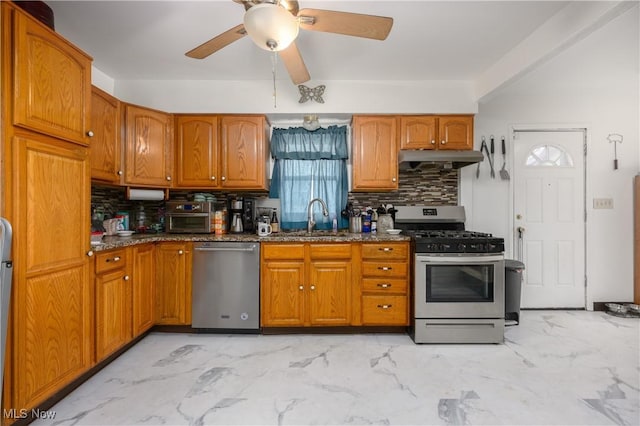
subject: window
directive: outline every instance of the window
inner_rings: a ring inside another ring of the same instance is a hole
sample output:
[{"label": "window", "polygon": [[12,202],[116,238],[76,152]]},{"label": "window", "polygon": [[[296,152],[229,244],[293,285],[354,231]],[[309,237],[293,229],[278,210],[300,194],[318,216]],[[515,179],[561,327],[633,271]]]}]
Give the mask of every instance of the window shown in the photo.
[{"label": "window", "polygon": [[274,128],[271,140],[271,152],[275,160],[270,191],[270,198],[280,198],[281,210],[281,228],[286,229],[306,229],[308,203],[315,198],[320,198],[325,202],[329,211],[329,217],[323,217],[320,203],[314,203],[312,210],[317,229],[331,229],[333,217],[337,219],[339,228],[347,227],[346,219],[342,218],[340,213],[346,205],[348,193],[347,169],[346,165],[347,153],[347,126],[331,126],[313,131],[309,131],[303,128],[294,128],[284,129]]},{"label": "window", "polygon": [[561,147],[553,145],[541,145],[533,148],[529,153],[526,159],[526,166],[535,167],[573,167],[574,163],[572,157]]}]

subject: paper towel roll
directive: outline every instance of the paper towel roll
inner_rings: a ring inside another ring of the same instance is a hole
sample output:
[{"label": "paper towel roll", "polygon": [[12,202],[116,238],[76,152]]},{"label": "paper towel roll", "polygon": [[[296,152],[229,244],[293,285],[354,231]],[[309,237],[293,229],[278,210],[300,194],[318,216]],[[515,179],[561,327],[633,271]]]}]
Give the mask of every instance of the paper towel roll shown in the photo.
[{"label": "paper towel roll", "polygon": [[148,200],[155,201],[164,200],[164,190],[157,190],[135,189],[129,189],[128,194],[130,200]]}]

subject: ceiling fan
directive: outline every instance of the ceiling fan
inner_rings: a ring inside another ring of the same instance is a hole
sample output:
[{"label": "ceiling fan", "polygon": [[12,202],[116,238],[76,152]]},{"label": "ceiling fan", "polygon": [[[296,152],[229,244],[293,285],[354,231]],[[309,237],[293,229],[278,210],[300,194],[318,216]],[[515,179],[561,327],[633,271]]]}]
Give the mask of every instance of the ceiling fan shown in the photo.
[{"label": "ceiling fan", "polygon": [[309,81],[310,76],[295,41],[299,28],[307,30],[333,33],[379,40],[386,39],[393,24],[393,18],[319,9],[299,9],[298,0],[233,0],[234,2],[242,4],[246,10],[243,23],[232,28],[207,41],[186,53],[189,58],[203,59],[248,34],[260,48],[278,53],[295,85]]}]

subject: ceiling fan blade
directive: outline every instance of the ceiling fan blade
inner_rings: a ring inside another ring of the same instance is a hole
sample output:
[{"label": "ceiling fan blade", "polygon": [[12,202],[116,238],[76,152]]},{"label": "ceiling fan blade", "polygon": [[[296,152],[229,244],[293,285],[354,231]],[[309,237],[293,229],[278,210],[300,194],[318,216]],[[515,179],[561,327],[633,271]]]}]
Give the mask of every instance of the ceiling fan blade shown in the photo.
[{"label": "ceiling fan blade", "polygon": [[310,76],[299,50],[295,42],[293,42],[289,47],[279,52],[280,57],[284,63],[294,84],[300,84],[310,80]]},{"label": "ceiling fan blade", "polygon": [[205,42],[199,46],[186,53],[186,56],[197,59],[202,59],[212,54],[239,39],[243,37],[247,34],[243,24],[240,24],[220,34],[212,39]]},{"label": "ceiling fan blade", "polygon": [[315,9],[302,9],[297,16],[300,18],[300,27],[307,30],[316,31],[327,32],[373,39],[380,40],[386,39],[390,31],[393,24],[393,18],[336,11]]}]

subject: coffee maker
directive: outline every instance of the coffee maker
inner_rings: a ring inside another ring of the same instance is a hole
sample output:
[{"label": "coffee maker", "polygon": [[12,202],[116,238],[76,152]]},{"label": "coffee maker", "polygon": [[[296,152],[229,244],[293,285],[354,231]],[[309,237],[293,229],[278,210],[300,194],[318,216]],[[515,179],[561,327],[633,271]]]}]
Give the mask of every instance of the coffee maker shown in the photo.
[{"label": "coffee maker", "polygon": [[[243,197],[230,198],[228,202],[229,218],[229,233],[237,233],[241,232],[246,233],[255,233],[256,229],[255,219],[256,215],[255,199]],[[237,217],[239,218],[241,227],[239,226]]]}]

